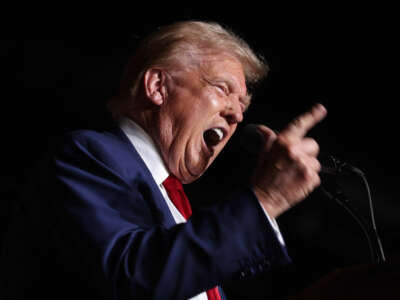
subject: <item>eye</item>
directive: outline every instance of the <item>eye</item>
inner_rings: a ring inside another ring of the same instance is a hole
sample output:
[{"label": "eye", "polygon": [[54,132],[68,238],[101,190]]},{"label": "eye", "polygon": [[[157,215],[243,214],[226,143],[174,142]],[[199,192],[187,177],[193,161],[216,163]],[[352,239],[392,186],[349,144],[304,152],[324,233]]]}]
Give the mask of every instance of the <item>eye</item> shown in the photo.
[{"label": "eye", "polygon": [[224,85],[218,84],[220,85],[216,85],[216,87],[218,90],[226,95],[229,95],[229,91],[227,87]]}]

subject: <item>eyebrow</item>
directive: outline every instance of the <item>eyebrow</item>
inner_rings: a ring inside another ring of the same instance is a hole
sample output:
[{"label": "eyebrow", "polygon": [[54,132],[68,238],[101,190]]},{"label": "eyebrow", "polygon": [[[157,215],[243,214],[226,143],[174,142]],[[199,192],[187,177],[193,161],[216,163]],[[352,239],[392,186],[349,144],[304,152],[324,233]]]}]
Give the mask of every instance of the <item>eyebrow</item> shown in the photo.
[{"label": "eyebrow", "polygon": [[[245,105],[245,107],[244,111],[246,111],[250,105],[251,103],[252,95],[248,93],[247,92],[245,96],[239,96],[239,101]],[[235,86],[233,82],[228,78],[223,78],[220,80],[228,84],[229,89],[232,90],[233,87]],[[247,84],[246,87],[247,89]]]},{"label": "eyebrow", "polygon": [[[228,78],[224,78],[218,77],[212,79],[207,77],[208,76],[203,76],[203,80],[204,80],[210,84],[216,84],[219,82],[223,82],[227,84],[230,91],[231,90],[232,92],[232,88],[236,85]],[[250,105],[251,103],[252,95],[247,93],[245,96],[241,96],[239,97],[239,101],[245,105],[245,107],[244,111],[246,111]]]}]

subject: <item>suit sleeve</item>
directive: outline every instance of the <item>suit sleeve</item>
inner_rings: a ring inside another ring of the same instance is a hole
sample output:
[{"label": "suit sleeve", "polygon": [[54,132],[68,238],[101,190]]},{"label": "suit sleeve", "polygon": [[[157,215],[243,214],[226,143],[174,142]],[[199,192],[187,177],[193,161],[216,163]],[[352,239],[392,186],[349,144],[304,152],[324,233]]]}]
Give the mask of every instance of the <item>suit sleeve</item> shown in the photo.
[{"label": "suit sleeve", "polygon": [[237,189],[227,200],[195,214],[185,223],[166,228],[157,222],[145,185],[142,180],[140,172],[131,180],[123,176],[111,166],[110,160],[103,157],[113,157],[111,153],[99,148],[93,151],[81,141],[71,140],[55,160],[54,169],[55,173],[54,192],[51,205],[54,212],[54,232],[53,239],[64,262],[63,268],[71,269],[71,274],[85,278],[89,286],[104,295],[108,295],[113,299],[187,299],[216,285],[232,279],[249,276],[286,264],[290,261],[285,250],[277,239],[252,190],[247,187]]}]

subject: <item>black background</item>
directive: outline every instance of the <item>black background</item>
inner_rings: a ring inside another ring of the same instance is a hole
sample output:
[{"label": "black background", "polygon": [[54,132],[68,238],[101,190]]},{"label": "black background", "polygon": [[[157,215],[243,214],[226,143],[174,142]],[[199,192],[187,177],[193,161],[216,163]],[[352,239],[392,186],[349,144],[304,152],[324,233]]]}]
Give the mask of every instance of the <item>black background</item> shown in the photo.
[{"label": "black background", "polygon": [[[242,4],[217,7],[213,5],[175,6],[154,4],[139,8],[111,7],[105,12],[96,6],[84,12],[78,7],[72,9],[48,8],[30,13],[30,9],[4,11],[3,28],[8,38],[0,41],[0,51],[2,63],[2,81],[1,154],[3,193],[1,208],[4,225],[16,197],[32,174],[33,166],[39,163],[54,138],[71,129],[94,126],[105,121],[104,102],[116,92],[123,69],[139,38],[161,25],[180,20],[193,19],[217,21],[229,26],[265,57],[271,68],[270,75],[254,96],[252,106],[246,114],[244,123],[262,123],[279,130],[298,114],[306,110],[315,102],[322,102],[328,110],[328,117],[309,133],[320,142],[321,153],[334,155],[362,169],[369,180],[375,209],[376,220],[388,261],[395,261],[399,251],[399,203],[397,193],[399,162],[397,152],[398,114],[397,110],[398,50],[394,9],[383,5],[306,5],[274,7],[268,3],[263,8]],[[359,227],[342,208],[316,191],[306,200],[281,217],[279,221],[291,255],[302,273],[298,280],[286,280],[285,285],[305,287],[322,275],[337,268],[370,263],[368,245]],[[199,182],[186,187],[196,206],[206,203],[208,191],[224,192],[245,175],[249,167],[235,137],[216,162]],[[345,176],[339,180],[347,196],[366,218],[369,217],[365,189],[360,179],[353,176]]]}]

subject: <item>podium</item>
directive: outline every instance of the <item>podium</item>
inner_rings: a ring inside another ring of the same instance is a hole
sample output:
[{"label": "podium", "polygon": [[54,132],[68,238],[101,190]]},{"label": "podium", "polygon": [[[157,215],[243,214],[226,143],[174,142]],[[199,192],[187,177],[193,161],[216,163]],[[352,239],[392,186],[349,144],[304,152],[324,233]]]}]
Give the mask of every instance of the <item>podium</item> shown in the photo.
[{"label": "podium", "polygon": [[400,264],[394,264],[384,263],[377,265],[363,265],[339,269],[335,270],[313,284],[309,287],[301,291],[287,300],[325,300],[338,299],[345,300],[349,299],[356,300],[376,299],[383,300],[400,300]]}]

